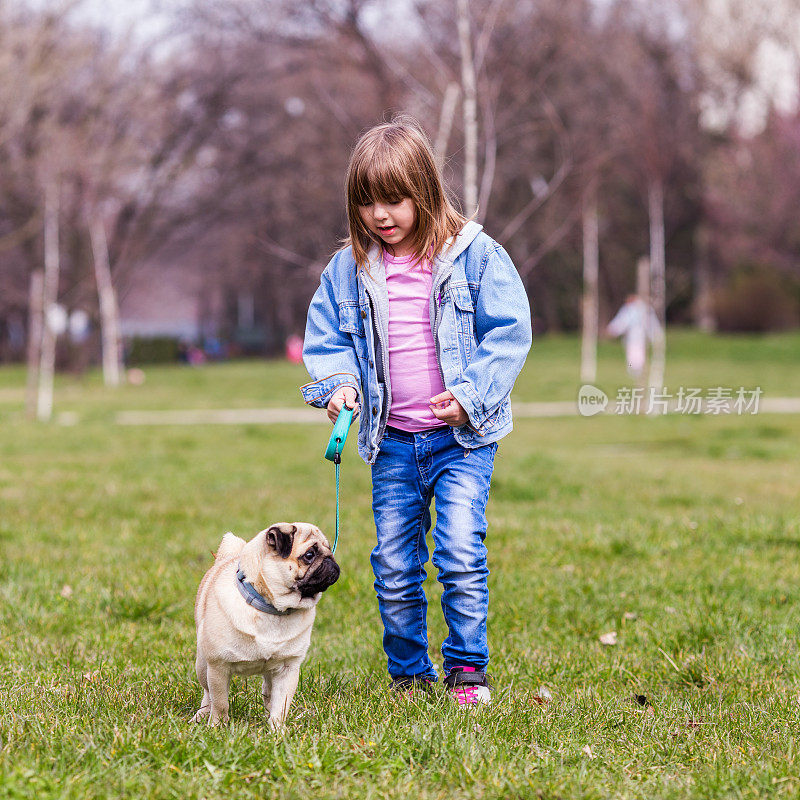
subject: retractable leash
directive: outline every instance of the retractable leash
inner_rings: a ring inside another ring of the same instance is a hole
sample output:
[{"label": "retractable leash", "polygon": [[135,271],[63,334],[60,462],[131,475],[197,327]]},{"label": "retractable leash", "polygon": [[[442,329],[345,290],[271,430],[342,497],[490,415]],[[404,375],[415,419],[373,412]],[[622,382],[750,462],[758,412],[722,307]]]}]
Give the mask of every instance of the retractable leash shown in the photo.
[{"label": "retractable leash", "polygon": [[336,514],[335,537],[332,553],[336,551],[339,535],[339,492],[341,455],[353,418],[354,408],[348,407],[345,402],[340,410],[325,452],[325,458],[335,463],[336,501]]}]

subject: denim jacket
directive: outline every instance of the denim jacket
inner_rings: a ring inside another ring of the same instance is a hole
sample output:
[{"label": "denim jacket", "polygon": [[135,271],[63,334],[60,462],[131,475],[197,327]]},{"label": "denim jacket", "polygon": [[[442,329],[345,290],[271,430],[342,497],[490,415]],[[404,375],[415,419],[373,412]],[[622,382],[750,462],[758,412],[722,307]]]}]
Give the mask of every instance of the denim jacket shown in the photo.
[{"label": "denim jacket", "polygon": [[[471,220],[432,263],[432,288],[429,304],[430,321],[442,380],[468,414],[468,423],[453,430],[457,442],[466,449],[495,443],[513,429],[509,395],[531,346],[531,318],[528,300],[521,279],[505,250],[483,232],[481,226]],[[376,245],[370,252],[367,268],[357,271],[350,247],[337,252],[326,267],[308,312],[303,353],[305,365],[313,381],[300,388],[306,403],[324,409],[339,386],[351,386],[358,392],[362,408],[357,451],[369,465],[375,462],[386,426],[392,398],[388,359],[388,329],[389,301],[381,249]]]}]

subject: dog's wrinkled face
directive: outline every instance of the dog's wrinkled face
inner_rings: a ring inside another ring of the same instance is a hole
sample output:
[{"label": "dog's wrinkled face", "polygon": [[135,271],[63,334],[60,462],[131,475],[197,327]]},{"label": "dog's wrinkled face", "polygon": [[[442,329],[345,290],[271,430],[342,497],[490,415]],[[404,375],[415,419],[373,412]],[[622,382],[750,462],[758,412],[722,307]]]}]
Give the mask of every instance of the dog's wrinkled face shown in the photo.
[{"label": "dog's wrinkled face", "polygon": [[317,526],[306,523],[279,523],[270,527],[266,533],[266,543],[278,558],[282,560],[291,575],[292,589],[300,593],[302,598],[312,597],[328,588],[338,579],[340,572],[339,566],[334,559],[328,540]]}]

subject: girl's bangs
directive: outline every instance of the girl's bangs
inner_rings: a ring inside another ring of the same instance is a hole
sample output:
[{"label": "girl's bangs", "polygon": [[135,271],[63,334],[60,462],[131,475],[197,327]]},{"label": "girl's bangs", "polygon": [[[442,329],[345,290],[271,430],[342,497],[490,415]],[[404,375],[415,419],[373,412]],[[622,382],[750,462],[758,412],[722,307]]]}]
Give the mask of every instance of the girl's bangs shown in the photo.
[{"label": "girl's bangs", "polygon": [[363,269],[369,262],[368,252],[374,245],[381,245],[380,237],[371,233],[361,217],[359,206],[370,206],[376,201],[395,204],[409,197],[416,207],[416,221],[413,232],[413,248],[419,259],[437,257],[448,238],[456,235],[465,222],[464,217],[454,208],[443,187],[430,144],[418,124],[399,120],[379,125],[366,132],[357,143],[350,160],[346,182],[347,208],[350,233],[344,244],[351,247],[357,270]]},{"label": "girl's bangs", "polygon": [[396,203],[407,197],[413,197],[412,185],[397,164],[392,163],[392,160],[376,154],[372,159],[365,158],[355,167],[351,189],[351,199],[358,205],[369,205],[377,200],[389,203]]}]

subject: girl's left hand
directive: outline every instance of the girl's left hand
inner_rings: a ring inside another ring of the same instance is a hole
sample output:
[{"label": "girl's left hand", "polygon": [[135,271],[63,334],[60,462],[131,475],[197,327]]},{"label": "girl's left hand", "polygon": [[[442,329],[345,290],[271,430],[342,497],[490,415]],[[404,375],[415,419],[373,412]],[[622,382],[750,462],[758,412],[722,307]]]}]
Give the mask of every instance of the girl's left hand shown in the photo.
[{"label": "girl's left hand", "polygon": [[431,410],[435,417],[440,420],[453,427],[458,427],[463,425],[468,422],[468,417],[467,413],[451,392],[448,390],[430,398]]}]

